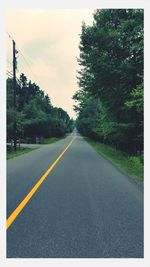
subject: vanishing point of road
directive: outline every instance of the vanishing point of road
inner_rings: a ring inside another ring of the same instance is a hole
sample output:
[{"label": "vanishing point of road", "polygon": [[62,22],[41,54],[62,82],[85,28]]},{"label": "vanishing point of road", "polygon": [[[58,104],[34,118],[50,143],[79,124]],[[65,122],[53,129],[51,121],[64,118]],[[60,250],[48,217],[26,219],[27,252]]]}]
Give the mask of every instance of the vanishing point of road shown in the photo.
[{"label": "vanishing point of road", "polygon": [[58,142],[48,145],[44,145],[38,149],[34,150],[27,154],[8,160],[7,167],[7,257],[10,258],[143,258],[143,188],[122,172],[109,161],[99,154],[86,142],[82,136],[74,132]]}]

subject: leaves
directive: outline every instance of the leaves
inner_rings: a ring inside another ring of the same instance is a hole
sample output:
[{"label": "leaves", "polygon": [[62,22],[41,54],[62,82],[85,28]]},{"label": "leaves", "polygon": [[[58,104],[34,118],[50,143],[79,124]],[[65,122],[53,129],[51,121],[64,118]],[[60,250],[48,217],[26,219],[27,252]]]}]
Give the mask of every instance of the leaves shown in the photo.
[{"label": "leaves", "polygon": [[138,113],[143,114],[143,101],[144,103],[143,94],[143,85],[138,85],[131,93],[131,99],[125,102],[125,105],[130,109],[135,109]]},{"label": "leaves", "polygon": [[[143,114],[143,30],[143,10],[139,9],[106,9],[102,10],[96,10],[93,16],[94,21],[92,26],[87,26],[83,22],[82,31],[80,38],[80,57],[78,61],[81,68],[78,74],[78,78],[79,89],[75,94],[73,98],[76,102],[75,109],[78,114],[77,124],[80,131],[84,134],[99,139],[104,142],[112,144],[123,149],[135,152],[135,147],[141,150],[143,145],[143,130],[142,126]],[[93,104],[95,105],[96,113],[91,109]]]},{"label": "leaves", "polygon": [[36,137],[63,136],[67,132],[72,131],[74,123],[70,118],[66,111],[61,108],[57,108],[52,106],[49,96],[44,94],[44,91],[41,90],[38,85],[27,80],[27,77],[23,74],[21,74],[18,84],[17,89],[17,108],[14,112],[13,103],[13,86],[12,79],[7,79],[7,136],[8,140],[13,139],[14,127],[14,122],[16,119],[17,137],[28,140],[35,141]]}]

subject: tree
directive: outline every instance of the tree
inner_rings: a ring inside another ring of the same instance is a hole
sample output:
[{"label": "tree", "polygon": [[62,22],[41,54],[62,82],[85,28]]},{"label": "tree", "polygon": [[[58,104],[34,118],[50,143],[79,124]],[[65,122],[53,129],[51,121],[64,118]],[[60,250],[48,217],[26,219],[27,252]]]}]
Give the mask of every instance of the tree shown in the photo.
[{"label": "tree", "polygon": [[17,86],[17,106],[15,112],[13,106],[13,86],[12,79],[8,78],[7,81],[7,138],[9,142],[13,137],[13,128],[14,118],[17,122],[17,138],[25,139],[31,142],[35,142],[36,137],[46,137],[57,136],[57,137],[65,135],[65,133],[72,131],[72,127],[70,126],[72,122],[69,116],[66,111],[61,108],[57,108],[52,106],[49,96],[42,91],[39,86],[32,82],[28,81],[27,77],[23,74],[21,74]]},{"label": "tree", "polygon": [[[75,108],[78,114],[78,126],[81,132],[85,134],[98,137],[105,142],[110,143],[125,150],[127,147],[130,152],[135,152],[142,149],[142,134],[143,128],[141,128],[143,116],[141,97],[143,93],[143,64],[143,10],[137,9],[106,9],[102,10],[96,10],[94,14],[93,26],[87,26],[83,22],[80,40],[80,57],[78,61],[81,68],[78,74],[78,79],[79,89],[73,97],[78,103]],[[86,112],[91,108],[90,98],[92,98],[94,103],[98,103],[97,115]]]}]

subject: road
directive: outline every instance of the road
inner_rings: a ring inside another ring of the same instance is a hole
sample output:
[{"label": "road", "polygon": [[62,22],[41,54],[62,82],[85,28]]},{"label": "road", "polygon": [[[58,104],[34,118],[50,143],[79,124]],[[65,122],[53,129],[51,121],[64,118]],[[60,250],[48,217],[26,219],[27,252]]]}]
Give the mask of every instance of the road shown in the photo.
[{"label": "road", "polygon": [[68,145],[73,138],[75,138],[73,142],[64,153],[55,165],[43,182],[8,228],[7,233],[7,257],[10,258],[143,258],[143,188],[137,184],[94,150],[79,134],[73,133],[64,139],[52,144],[44,146],[27,154],[8,160],[7,169],[7,219],[38,181],[61,153]]}]

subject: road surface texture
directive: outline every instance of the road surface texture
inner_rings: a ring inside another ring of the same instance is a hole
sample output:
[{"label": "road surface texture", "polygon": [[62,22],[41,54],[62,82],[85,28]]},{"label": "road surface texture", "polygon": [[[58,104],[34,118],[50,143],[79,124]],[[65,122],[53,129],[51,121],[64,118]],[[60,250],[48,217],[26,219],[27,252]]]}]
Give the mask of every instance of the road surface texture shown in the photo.
[{"label": "road surface texture", "polygon": [[7,231],[7,257],[10,258],[143,258],[143,189],[131,179],[120,171],[112,164],[95,151],[78,133],[73,133],[64,139],[52,144],[44,146],[27,154],[8,160],[7,169],[7,219],[49,167],[56,159],[73,138],[75,135],[75,140],[54,167],[42,184],[10,226]]}]

